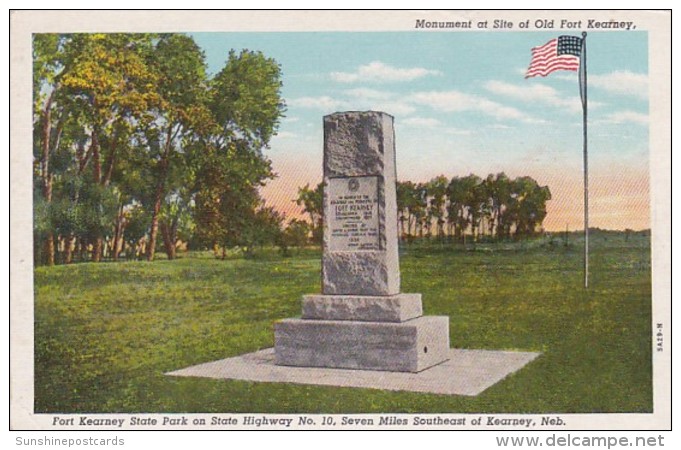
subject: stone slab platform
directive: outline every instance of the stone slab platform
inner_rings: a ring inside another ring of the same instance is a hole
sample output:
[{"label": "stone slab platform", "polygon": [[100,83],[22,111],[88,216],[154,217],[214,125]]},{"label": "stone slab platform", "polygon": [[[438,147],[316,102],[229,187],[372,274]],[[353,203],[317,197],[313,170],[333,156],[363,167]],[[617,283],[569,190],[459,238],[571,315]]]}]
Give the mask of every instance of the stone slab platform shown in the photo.
[{"label": "stone slab platform", "polygon": [[305,367],[318,367],[411,372],[419,372],[446,360],[449,347],[449,318],[444,316],[424,316],[400,323],[378,322],[287,319],[276,322],[274,326],[276,363],[281,365]]},{"label": "stone slab platform", "polygon": [[257,382],[285,383],[378,389],[396,391],[403,391],[449,395],[475,396],[520,369],[540,355],[541,353],[506,351],[449,349],[447,361],[418,373],[369,371],[344,369],[311,368],[280,366],[275,364],[274,348],[270,348],[252,353],[189,367],[168,373],[166,375],[182,377],[201,377],[217,379],[232,379]]}]

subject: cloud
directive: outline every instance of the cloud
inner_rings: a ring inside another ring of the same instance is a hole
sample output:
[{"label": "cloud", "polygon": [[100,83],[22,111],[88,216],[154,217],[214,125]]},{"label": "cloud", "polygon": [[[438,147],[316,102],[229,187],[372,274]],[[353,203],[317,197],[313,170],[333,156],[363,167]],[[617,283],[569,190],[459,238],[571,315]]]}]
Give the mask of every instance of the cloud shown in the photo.
[{"label": "cloud", "polygon": [[565,81],[569,81],[573,82],[578,81],[578,72],[576,71],[564,71],[566,72],[561,72],[553,74],[551,74],[551,77],[555,79],[559,79]]},{"label": "cloud", "polygon": [[477,111],[501,120],[519,120],[530,123],[539,123],[543,121],[531,117],[525,114],[518,109],[500,104],[483,97],[464,93],[457,91],[431,91],[427,92],[418,92],[408,96],[408,101],[412,102],[416,104],[428,106],[436,110],[447,112]]},{"label": "cloud", "polygon": [[404,102],[396,101],[387,101],[381,102],[370,103],[371,106],[364,109],[377,111],[381,111],[385,112],[394,116],[406,116],[414,112],[416,108]]},{"label": "cloud", "polygon": [[628,71],[616,71],[611,73],[602,75],[589,74],[588,79],[588,85],[603,89],[614,94],[630,96],[636,97],[642,99],[648,99],[648,78],[647,74],[635,73]]},{"label": "cloud", "polygon": [[402,100],[402,97],[394,93],[388,91],[365,88],[348,89],[344,92],[349,98],[348,103],[354,105],[352,109],[358,109],[384,111],[390,114],[398,116],[405,116],[415,112],[415,107]]},{"label": "cloud", "polygon": [[[539,102],[544,103],[561,108],[567,109],[573,112],[578,112],[582,110],[581,102],[577,94],[569,98],[564,97],[555,89],[547,85],[534,83],[525,85],[516,85],[500,81],[491,80],[485,84],[485,88],[489,91],[493,93],[511,98],[532,102]],[[594,106],[592,101],[588,106]]]},{"label": "cloud", "polygon": [[422,117],[411,117],[400,121],[399,124],[404,126],[426,130],[436,130],[437,132],[452,135],[468,135],[472,134],[471,130],[460,129],[453,127],[449,127],[444,124],[438,119]]},{"label": "cloud", "polygon": [[[640,98],[641,99],[648,99],[648,75],[644,74],[627,71],[617,71],[603,75],[593,74],[588,74],[588,87],[595,87],[609,92],[613,94]],[[570,74],[564,73],[554,75],[550,75],[555,78],[568,81],[578,81],[577,73]]]},{"label": "cloud", "polygon": [[348,108],[347,102],[329,97],[330,96],[321,96],[319,97],[303,97],[291,99],[287,101],[288,105],[291,106],[310,109],[317,109],[327,111],[334,111]]},{"label": "cloud", "polygon": [[358,89],[345,92],[346,98],[339,99],[327,96],[311,97],[302,97],[291,99],[287,101],[289,107],[293,107],[320,110],[326,113],[347,110],[366,110],[383,111],[392,115],[401,116],[405,116],[414,112],[416,108],[408,103],[397,98],[397,96],[388,92],[370,90],[368,89]]},{"label": "cloud", "polygon": [[454,135],[471,135],[473,131],[469,130],[454,128],[450,127],[445,129],[445,133],[447,134]]},{"label": "cloud", "polygon": [[378,100],[382,100],[389,99],[395,96],[395,94],[387,91],[373,89],[367,88],[356,88],[352,89],[345,90],[345,93],[349,96],[355,98],[367,99]]},{"label": "cloud", "polygon": [[411,117],[401,121],[402,124],[415,127],[430,128],[436,128],[442,126],[442,123],[438,120],[433,118],[415,117]]},{"label": "cloud", "polygon": [[408,68],[399,68],[388,65],[379,61],[374,61],[366,65],[359,66],[355,72],[332,72],[330,76],[332,80],[343,83],[351,83],[359,81],[366,82],[392,82],[409,81],[431,75],[441,75],[441,72],[418,67]]},{"label": "cloud", "polygon": [[278,138],[281,139],[285,139],[296,138],[297,136],[297,134],[290,132],[285,131],[281,131],[276,134],[277,139]]},{"label": "cloud", "polygon": [[610,114],[603,119],[598,122],[604,123],[621,124],[628,123],[632,123],[642,125],[648,125],[649,120],[648,115],[629,110],[625,110]]}]

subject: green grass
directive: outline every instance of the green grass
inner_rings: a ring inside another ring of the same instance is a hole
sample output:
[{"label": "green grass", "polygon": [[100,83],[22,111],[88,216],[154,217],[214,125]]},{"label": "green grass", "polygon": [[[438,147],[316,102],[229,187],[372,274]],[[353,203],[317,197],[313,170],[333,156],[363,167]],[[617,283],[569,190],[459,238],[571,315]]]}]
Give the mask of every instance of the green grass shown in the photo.
[{"label": "green grass", "polygon": [[273,321],[299,315],[301,294],[320,292],[320,253],[307,250],[291,258],[280,258],[273,252],[255,260],[215,260],[207,254],[191,254],[174,261],[105,263],[36,268],[35,273],[35,412],[264,412],[355,413],[366,412],[498,412],[521,413],[652,412],[650,238],[636,234],[625,241],[624,234],[600,234],[593,237],[590,290],[582,289],[582,243],[571,237],[570,246],[542,241],[511,245],[480,245],[474,248],[415,244],[401,249],[402,292],[422,292],[425,314],[449,315],[451,346],[460,348],[533,350],[543,352],[537,360],[476,397],[446,396],[362,389],[167,377],[165,372],[273,346]]}]

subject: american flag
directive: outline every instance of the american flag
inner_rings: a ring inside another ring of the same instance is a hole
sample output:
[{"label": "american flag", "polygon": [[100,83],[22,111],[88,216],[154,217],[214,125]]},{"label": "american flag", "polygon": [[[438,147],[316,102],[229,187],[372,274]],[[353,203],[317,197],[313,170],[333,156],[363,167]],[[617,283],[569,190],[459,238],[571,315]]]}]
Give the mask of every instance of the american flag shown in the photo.
[{"label": "american flag", "polygon": [[579,69],[582,46],[582,38],[575,36],[569,36],[565,35],[553,39],[541,46],[532,48],[532,59],[526,73],[525,78],[540,76],[544,77],[557,70],[565,70],[576,71]]}]

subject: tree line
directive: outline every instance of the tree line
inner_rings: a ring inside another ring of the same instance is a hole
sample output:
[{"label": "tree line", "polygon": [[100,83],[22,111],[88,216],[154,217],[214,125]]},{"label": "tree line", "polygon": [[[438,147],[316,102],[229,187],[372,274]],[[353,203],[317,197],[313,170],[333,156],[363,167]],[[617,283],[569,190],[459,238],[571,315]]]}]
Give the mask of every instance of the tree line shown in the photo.
[{"label": "tree line", "polygon": [[[487,236],[496,240],[517,239],[534,235],[540,231],[546,215],[546,202],[551,199],[550,189],[537,183],[532,177],[523,176],[512,179],[503,173],[490,174],[484,179],[476,175],[447,177],[441,174],[427,182],[398,181],[396,186],[399,229],[402,240],[411,240],[415,238],[438,238],[465,242],[467,237],[475,241]],[[297,202],[308,216],[312,229],[313,239],[320,242],[322,231],[322,215],[323,183],[312,189],[309,185],[299,188]]]},{"label": "tree line", "polygon": [[157,249],[162,247],[172,259],[179,241],[213,248],[256,245],[280,228],[284,217],[264,205],[258,189],[274,176],[270,161],[261,153],[277,130],[286,106],[281,96],[281,70],[276,61],[252,50],[229,51],[224,67],[213,76],[209,76],[204,54],[191,37],[183,34],[35,34],[33,38],[33,103],[34,259],[37,264],[69,263],[78,260],[100,261],[104,257],[116,260],[123,255],[153,260]]}]

